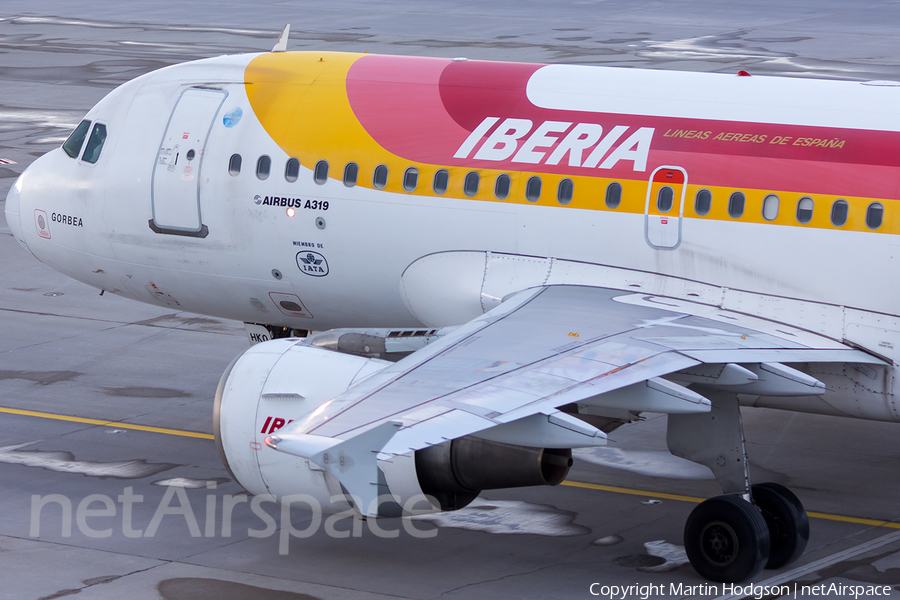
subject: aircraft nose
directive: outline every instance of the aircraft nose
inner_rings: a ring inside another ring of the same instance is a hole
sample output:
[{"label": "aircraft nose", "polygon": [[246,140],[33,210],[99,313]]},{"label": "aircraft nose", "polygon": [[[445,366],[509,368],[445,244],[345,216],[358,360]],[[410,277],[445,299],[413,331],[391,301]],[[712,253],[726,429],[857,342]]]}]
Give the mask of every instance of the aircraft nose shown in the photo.
[{"label": "aircraft nose", "polygon": [[27,249],[22,231],[20,214],[21,208],[21,196],[23,175],[20,175],[8,192],[5,205],[5,215],[7,223],[14,237],[21,245]]}]

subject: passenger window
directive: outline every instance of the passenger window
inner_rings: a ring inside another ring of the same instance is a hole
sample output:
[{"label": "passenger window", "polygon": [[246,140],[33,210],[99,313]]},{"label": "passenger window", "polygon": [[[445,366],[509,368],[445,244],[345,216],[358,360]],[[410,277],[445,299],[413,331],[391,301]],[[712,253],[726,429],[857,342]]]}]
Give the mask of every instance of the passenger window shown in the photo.
[{"label": "passenger window", "polygon": [[778,215],[780,206],[780,200],[778,196],[774,194],[769,194],[764,199],[762,213],[765,220],[772,221],[776,219]]},{"label": "passenger window", "polygon": [[869,229],[875,230],[881,227],[883,219],[883,214],[884,210],[882,204],[875,202],[868,206],[866,214],[866,224]]},{"label": "passenger window", "polygon": [[66,154],[73,158],[77,158],[80,153],[83,143],[92,122],[88,120],[83,120],[74,130],[67,139],[62,146]]},{"label": "passenger window", "polygon": [[496,179],[494,192],[496,197],[501,200],[505,199],[509,196],[511,185],[511,177],[507,174],[500,174]]},{"label": "passenger window", "polygon": [[436,194],[442,195],[447,191],[449,184],[449,175],[448,171],[444,169],[440,169],[435,173],[433,181],[433,189]]},{"label": "passenger window", "polygon": [[536,202],[541,197],[542,180],[537,176],[531,176],[526,183],[526,199],[531,202]]},{"label": "passenger window", "polygon": [[612,182],[608,186],[606,190],[605,203],[608,208],[613,209],[617,208],[620,204],[622,195],[622,187],[620,183],[616,182]]},{"label": "passenger window", "polygon": [[566,178],[561,180],[558,186],[557,195],[557,199],[560,204],[566,205],[570,203],[573,197],[574,191],[574,182],[570,179]]},{"label": "passenger window", "polygon": [[665,213],[669,212],[672,208],[674,203],[674,191],[672,187],[668,186],[664,186],[659,189],[657,200],[657,207],[660,212]]},{"label": "passenger window", "polygon": [[841,227],[845,225],[848,219],[849,207],[847,202],[843,199],[839,199],[832,204],[831,219],[832,224],[838,227]]},{"label": "passenger window", "polygon": [[327,182],[328,175],[329,165],[326,160],[319,160],[316,164],[314,168],[314,180],[316,184],[322,185]]},{"label": "passenger window", "polygon": [[710,212],[711,208],[712,194],[710,190],[706,189],[700,189],[695,196],[695,205],[694,209],[698,216],[705,216]]},{"label": "passenger window", "polygon": [[351,187],[355,186],[358,180],[359,166],[354,162],[348,162],[345,166],[343,177],[344,186]]},{"label": "passenger window", "polygon": [[412,192],[416,189],[418,181],[418,175],[419,173],[417,167],[410,167],[405,170],[403,178],[403,186],[404,190],[408,192]]},{"label": "passenger window", "polygon": [[736,219],[741,217],[743,215],[745,204],[745,195],[741,192],[733,192],[729,199],[728,212],[731,217]]},{"label": "passenger window", "polygon": [[241,172],[242,158],[240,154],[233,154],[229,161],[229,166],[228,170],[230,175],[237,176]]},{"label": "passenger window", "polygon": [[478,192],[480,177],[478,173],[474,171],[470,171],[466,176],[464,182],[464,193],[468,196],[475,196]]},{"label": "passenger window", "polygon": [[383,189],[387,185],[388,175],[388,167],[382,164],[377,166],[374,170],[373,175],[373,187],[376,189]]},{"label": "passenger window", "polygon": [[271,159],[268,155],[263,155],[258,158],[256,169],[256,174],[257,178],[261,180],[265,180],[269,177],[271,165]]},{"label": "passenger window", "polygon": [[299,178],[300,161],[296,158],[290,158],[287,162],[285,168],[285,180],[289,182],[294,182]]},{"label": "passenger window", "polygon": [[94,126],[82,157],[83,161],[93,164],[98,161],[101,151],[107,136],[106,126],[97,122]]},{"label": "passenger window", "polygon": [[812,198],[808,197],[804,197],[798,200],[796,217],[798,222],[802,224],[805,224],[810,222],[813,216],[814,202]]}]

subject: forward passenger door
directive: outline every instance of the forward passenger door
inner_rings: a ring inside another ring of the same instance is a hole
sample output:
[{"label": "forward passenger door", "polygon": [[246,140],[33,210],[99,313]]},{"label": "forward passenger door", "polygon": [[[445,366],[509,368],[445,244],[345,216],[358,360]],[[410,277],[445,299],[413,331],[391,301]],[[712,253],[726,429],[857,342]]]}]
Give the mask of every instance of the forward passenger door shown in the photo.
[{"label": "forward passenger door", "polygon": [[151,186],[152,219],[149,226],[157,233],[198,237],[206,237],[208,230],[202,222],[200,203],[200,177],[208,139],[215,118],[227,95],[224,90],[192,87],[185,90],[179,98],[171,115],[157,153]]}]

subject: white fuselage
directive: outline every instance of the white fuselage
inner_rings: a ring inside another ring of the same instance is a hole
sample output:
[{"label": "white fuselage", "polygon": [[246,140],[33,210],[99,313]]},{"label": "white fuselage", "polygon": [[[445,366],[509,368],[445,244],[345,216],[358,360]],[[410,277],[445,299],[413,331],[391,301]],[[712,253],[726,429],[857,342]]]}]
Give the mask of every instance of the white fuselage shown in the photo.
[{"label": "white fuselage", "polygon": [[[689,218],[693,199],[691,166],[653,162],[631,177],[647,181],[658,166],[687,167],[683,196],[674,198],[680,230],[678,247],[658,249],[647,242],[645,227],[653,216],[637,211],[600,210],[548,202],[506,202],[381,190],[368,186],[346,187],[339,177],[343,164],[332,164],[332,175],[322,184],[315,183],[312,164],[302,161],[296,181],[287,181],[283,174],[289,155],[268,133],[248,99],[245,71],[255,54],[182,64],[145,75],[115,90],[84,117],[108,127],[108,138],[95,165],[55,149],[34,163],[19,179],[7,200],[7,218],[18,240],[40,260],[91,286],[138,300],[229,319],[314,330],[342,327],[414,327],[420,324],[400,287],[404,271],[419,259],[437,253],[479,251],[572,262],[571,276],[580,282],[593,276],[584,269],[593,264],[617,268],[616,276],[601,283],[612,287],[668,290],[668,294],[718,303],[717,292],[701,297],[692,288],[747,293],[746,312],[803,323],[803,313],[850,309],[896,322],[897,229],[893,198],[878,198],[885,205],[883,232],[761,223],[759,219]],[[209,131],[184,179],[197,196],[199,217],[209,233],[204,237],[159,233],[147,224],[155,218],[153,193],[165,134],[177,102],[187,88],[214,88],[224,99],[210,127],[209,118],[199,120],[196,129]],[[256,158],[271,157],[271,175],[264,181],[255,176]],[[241,108],[241,124],[220,127],[223,112]],[[314,260],[324,259],[315,274],[302,270],[301,257],[309,251]],[[462,318],[448,306],[446,318],[434,317],[427,325],[452,325]],[[841,337],[848,324],[844,315],[840,324],[811,328]],[[228,173],[229,156],[241,154],[243,167],[236,177]],[[451,285],[458,273],[435,273],[434,286]],[[50,219],[44,236],[35,221],[39,211]],[[784,193],[780,207],[790,215],[796,208]],[[784,80],[785,91],[803,88],[798,80]],[[878,171],[899,184],[897,168]],[[885,129],[897,130],[897,115],[889,116]],[[675,76],[646,72],[646,81]],[[520,283],[513,277],[506,285],[513,292]],[[771,169],[792,168],[772,160]],[[530,274],[527,285],[540,285]]]}]

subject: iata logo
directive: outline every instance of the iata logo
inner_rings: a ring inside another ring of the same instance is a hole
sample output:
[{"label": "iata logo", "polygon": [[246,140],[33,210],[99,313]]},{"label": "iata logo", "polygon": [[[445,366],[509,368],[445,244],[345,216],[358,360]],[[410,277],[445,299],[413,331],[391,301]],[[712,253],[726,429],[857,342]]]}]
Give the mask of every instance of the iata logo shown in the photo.
[{"label": "iata logo", "polygon": [[329,269],[327,261],[323,255],[316,252],[307,251],[297,253],[296,259],[299,269],[305,274],[316,277],[321,277],[325,276],[329,273]]}]

